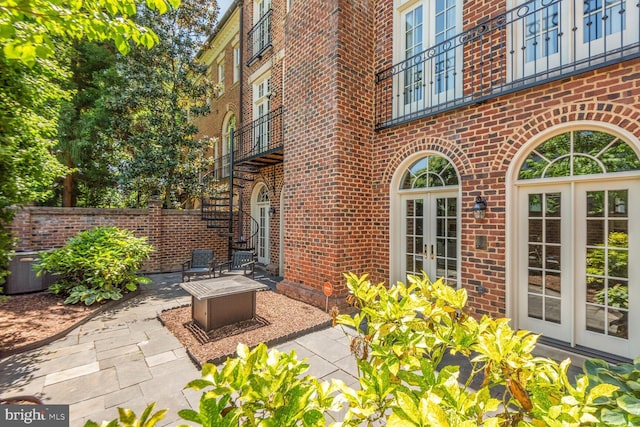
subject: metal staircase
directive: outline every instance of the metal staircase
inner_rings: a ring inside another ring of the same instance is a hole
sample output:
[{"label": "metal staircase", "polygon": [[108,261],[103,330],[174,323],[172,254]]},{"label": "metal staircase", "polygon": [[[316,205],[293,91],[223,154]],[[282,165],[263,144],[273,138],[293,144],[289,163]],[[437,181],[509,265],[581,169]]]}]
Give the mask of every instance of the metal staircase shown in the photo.
[{"label": "metal staircase", "polygon": [[[261,174],[262,168],[282,163],[284,155],[284,129],[283,122],[284,110],[281,106],[267,114],[231,133],[231,146],[235,147],[230,154],[216,160],[214,168],[201,179],[202,193],[201,217],[207,224],[208,228],[217,229],[220,235],[229,238],[228,251],[230,260],[234,250],[250,250],[255,253],[258,244],[259,222],[243,209],[241,195],[244,183],[253,181],[256,174]],[[272,185],[275,189],[275,171]]]},{"label": "metal staircase", "polygon": [[[201,206],[201,219],[206,222],[207,228],[218,230],[220,236],[228,238],[228,255],[230,260],[234,250],[246,250],[255,251],[259,227],[258,222],[243,210],[240,194],[243,186],[233,182],[237,180],[248,181],[249,179],[239,176],[233,176],[221,177],[220,171],[216,170],[210,172],[201,179],[202,195]],[[234,169],[233,175],[239,173]]]}]

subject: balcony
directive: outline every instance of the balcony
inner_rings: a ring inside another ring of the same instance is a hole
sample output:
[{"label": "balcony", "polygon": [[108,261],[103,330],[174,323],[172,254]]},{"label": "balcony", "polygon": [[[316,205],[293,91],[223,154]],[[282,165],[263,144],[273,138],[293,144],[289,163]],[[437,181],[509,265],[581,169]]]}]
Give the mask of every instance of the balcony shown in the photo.
[{"label": "balcony", "polygon": [[640,57],[640,4],[631,0],[532,0],[378,73],[376,77],[376,129],[383,129],[460,107],[485,101],[495,97],[631,59]]},{"label": "balcony", "polygon": [[237,132],[237,151],[233,154],[237,155],[234,161],[234,165],[238,164],[251,167],[263,167],[272,165],[283,162],[284,153],[283,134],[284,130],[283,123],[283,107],[281,106],[276,109],[252,122],[240,128]]},{"label": "balcony", "polygon": [[271,23],[272,9],[269,9],[259,20],[248,33],[248,45],[251,49],[250,54],[250,58],[246,65],[251,65],[255,60],[259,59],[262,55],[272,44]]}]

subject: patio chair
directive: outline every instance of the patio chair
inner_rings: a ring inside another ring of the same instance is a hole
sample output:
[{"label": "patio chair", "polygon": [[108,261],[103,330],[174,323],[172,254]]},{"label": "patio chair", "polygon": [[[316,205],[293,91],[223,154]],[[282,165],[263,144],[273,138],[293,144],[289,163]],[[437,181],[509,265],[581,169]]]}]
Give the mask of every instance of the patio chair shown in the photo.
[{"label": "patio chair", "polygon": [[208,275],[208,278],[215,277],[215,260],[213,254],[213,250],[205,249],[197,249],[192,251],[191,259],[182,263],[182,282],[190,281],[191,277],[195,277],[204,275]]},{"label": "patio chair", "polygon": [[227,274],[242,274],[246,276],[251,276],[253,279],[255,267],[255,261],[253,252],[249,251],[235,251],[232,260],[222,263],[217,266],[220,276]]}]

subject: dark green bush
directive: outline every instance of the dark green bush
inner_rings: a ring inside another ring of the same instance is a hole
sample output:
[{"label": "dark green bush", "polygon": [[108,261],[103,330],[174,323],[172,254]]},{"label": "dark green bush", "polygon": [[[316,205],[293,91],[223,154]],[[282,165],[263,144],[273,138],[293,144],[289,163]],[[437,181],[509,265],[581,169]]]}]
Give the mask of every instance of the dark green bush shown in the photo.
[{"label": "dark green bush", "polygon": [[138,284],[150,282],[147,278],[136,275],[144,260],[148,259],[153,248],[147,243],[146,238],[136,238],[131,232],[108,226],[104,226],[81,232],[69,239],[64,247],[40,254],[41,262],[36,267],[40,273],[46,271],[59,275],[60,279],[49,288],[53,293],[67,295],[65,303],[72,304],[82,302],[88,305],[105,300],[117,300],[123,297],[123,292],[136,290]]},{"label": "dark green bush", "polygon": [[603,426],[640,426],[640,356],[632,363],[610,364],[600,359],[589,359],[585,361],[583,369],[589,380],[590,387],[605,384],[618,387],[610,396],[603,396],[596,400],[600,405],[597,416]]}]

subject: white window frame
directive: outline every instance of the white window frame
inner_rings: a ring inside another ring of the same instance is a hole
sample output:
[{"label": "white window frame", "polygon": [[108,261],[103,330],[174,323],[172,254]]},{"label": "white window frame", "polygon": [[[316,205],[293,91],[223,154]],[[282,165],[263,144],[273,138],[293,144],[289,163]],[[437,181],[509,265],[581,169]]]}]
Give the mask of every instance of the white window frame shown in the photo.
[{"label": "white window frame", "polygon": [[253,4],[253,25],[257,24],[260,19],[270,10],[272,6],[271,4],[271,0],[256,0]]},{"label": "white window frame", "polygon": [[[590,175],[522,180],[518,179],[521,166],[530,153],[543,142],[555,135],[576,130],[594,130],[616,135],[632,147],[640,157],[640,143],[635,135],[617,126],[606,123],[591,121],[580,121],[553,126],[537,134],[513,157],[506,175],[507,189],[506,209],[511,213],[505,218],[507,234],[505,239],[506,295],[506,317],[511,318],[514,323],[514,328],[527,328],[527,324],[523,322],[523,295],[521,269],[525,262],[523,253],[527,252],[522,245],[522,240],[526,240],[526,230],[522,226],[523,209],[527,209],[522,200],[522,193],[532,188],[539,187],[541,192],[549,191],[553,192],[554,186],[565,185],[573,194],[566,204],[570,204],[571,214],[571,235],[561,241],[570,243],[565,246],[572,248],[584,247],[584,234],[579,223],[585,217],[583,208],[575,201],[576,189],[582,191],[582,186],[603,185],[610,183],[622,183],[628,180],[634,180],[640,187],[640,182],[637,171],[613,173],[605,173],[594,177]],[[586,333],[577,330],[580,323],[576,321],[576,316],[582,316],[575,306],[576,301],[584,301],[584,295],[576,288],[574,276],[585,271],[583,255],[572,255],[567,258],[575,264],[566,269],[572,286],[571,303],[567,309],[571,310],[572,321],[567,332],[572,335],[567,338],[570,345],[584,344],[584,340],[578,336]],[[640,339],[629,340],[631,358],[640,353]],[[629,277],[638,277],[640,273],[640,263],[629,263]],[[629,325],[637,325],[640,321],[640,312],[632,309]],[[640,209],[640,198],[635,197],[627,208],[632,213]],[[630,237],[629,250],[636,254],[640,248],[638,242]],[[638,223],[634,225],[630,224],[629,236],[638,236]],[[602,351],[622,354],[619,349],[607,348]],[[637,306],[637,302],[630,300],[629,307]],[[546,334],[550,335],[555,331],[549,330]],[[534,330],[534,332],[546,332],[543,330]]]},{"label": "white window frame", "polygon": [[[270,99],[271,97],[271,73],[267,72],[253,82],[253,121],[259,120],[264,116],[270,113],[271,105]],[[263,150],[269,146],[269,131],[270,123],[265,121],[254,126],[253,133],[253,145],[254,149]]]},{"label": "white window frame", "polygon": [[233,56],[234,60],[233,64],[233,83],[239,82],[240,76],[241,65],[240,60],[241,62],[240,48],[237,44],[233,46]]},{"label": "white window frame", "polygon": [[[528,24],[520,18],[506,30],[513,36],[507,38],[507,44],[506,51],[517,53],[508,57],[508,80],[512,81],[534,75],[541,70],[552,69],[561,65],[579,61],[604,51],[605,43],[608,51],[621,47],[620,40],[620,32],[615,32],[609,35],[605,35],[590,42],[584,42],[584,2],[580,0],[561,0],[555,7],[559,15],[553,22],[550,16],[539,15],[535,20],[536,27],[539,31],[538,46],[543,42],[546,29],[541,23],[557,23],[559,32],[565,34],[560,39],[557,47],[557,51],[549,55],[542,55],[538,57],[539,52],[536,52],[535,60],[526,62],[523,57],[526,53],[522,48],[525,42],[525,33]],[[638,26],[640,25],[638,15],[634,9],[635,2],[631,0],[624,0],[626,6],[624,43],[627,45],[638,42]],[[525,5],[529,0],[509,0],[507,9],[511,10],[521,5]],[[524,7],[521,16],[535,16],[526,14]]]},{"label": "white window frame", "polygon": [[[394,76],[394,103],[393,108],[394,116],[408,114],[426,108],[433,107],[445,102],[453,100],[462,93],[462,76],[463,54],[461,45],[454,50],[456,60],[451,69],[446,74],[454,75],[455,79],[451,87],[443,91],[435,91],[433,86],[428,83],[434,73],[435,62],[425,61],[421,73],[417,78],[424,82],[421,97],[406,103],[403,94],[405,82],[405,76],[401,73],[412,72],[408,71],[401,72]],[[396,64],[406,60],[405,31],[405,17],[422,5],[422,52],[437,44],[436,23],[436,0],[395,0],[394,17],[394,48],[393,59]],[[445,40],[454,37],[462,32],[462,20],[463,0],[455,0],[455,10],[453,14],[453,25],[447,29]],[[442,41],[438,39],[438,44]],[[418,52],[413,52],[414,56]],[[426,70],[427,65],[430,69]]]},{"label": "white window frame", "polygon": [[225,64],[224,55],[221,55],[217,62],[218,84],[220,85],[220,89],[219,94],[223,94],[225,90],[225,81],[224,83],[225,75]]}]

